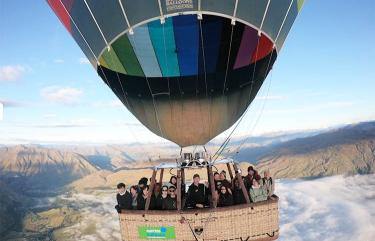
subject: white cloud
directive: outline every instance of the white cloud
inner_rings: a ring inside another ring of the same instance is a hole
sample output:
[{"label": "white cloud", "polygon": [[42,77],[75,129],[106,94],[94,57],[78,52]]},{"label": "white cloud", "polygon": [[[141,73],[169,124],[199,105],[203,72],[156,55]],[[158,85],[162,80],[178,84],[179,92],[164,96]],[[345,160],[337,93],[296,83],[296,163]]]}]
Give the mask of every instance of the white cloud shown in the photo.
[{"label": "white cloud", "polygon": [[83,93],[80,89],[68,87],[66,87],[51,86],[49,87],[43,88],[41,91],[41,96],[45,98],[47,100],[51,102],[64,104],[68,105],[72,105],[77,104],[79,100]]},{"label": "white cloud", "polygon": [[88,59],[84,57],[80,57],[82,58],[79,58],[79,63],[82,64],[89,64],[90,63]]},{"label": "white cloud", "polygon": [[0,67],[0,81],[14,81],[19,79],[25,72],[30,70],[30,67],[19,65],[6,65]]},{"label": "white cloud", "polygon": [[278,194],[280,194],[280,240],[297,241],[309,241],[318,240],[327,241],[342,240],[346,241],[365,240],[372,240],[375,235],[375,175],[367,175],[361,176],[357,175],[352,177],[336,176],[308,181],[294,180],[283,180],[277,183],[276,189]]},{"label": "white cloud", "polygon": [[59,64],[64,63],[64,60],[62,59],[54,59],[53,62]]},{"label": "white cloud", "polygon": [[[70,197],[65,195],[60,198],[64,200],[68,201],[71,205],[79,210],[82,214],[83,219],[78,223],[70,227],[64,228],[63,230],[65,237],[71,240],[121,240],[119,223],[118,219],[118,215],[114,208],[116,202],[115,197],[116,193],[109,193],[104,191],[100,196],[85,194],[74,194]],[[91,232],[83,232],[89,228],[93,231]]]}]

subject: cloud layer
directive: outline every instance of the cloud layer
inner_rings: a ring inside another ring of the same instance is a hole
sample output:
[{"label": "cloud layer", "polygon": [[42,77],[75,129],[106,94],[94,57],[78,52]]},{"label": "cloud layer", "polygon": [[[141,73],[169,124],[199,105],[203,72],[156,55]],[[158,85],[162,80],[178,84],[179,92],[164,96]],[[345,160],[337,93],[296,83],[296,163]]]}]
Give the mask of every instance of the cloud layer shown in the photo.
[{"label": "cloud layer", "polygon": [[280,197],[280,231],[281,233],[280,240],[297,241],[311,241],[315,240],[328,241],[338,240],[345,241],[355,241],[360,240],[367,241],[374,240],[375,234],[375,175],[346,177],[338,176],[319,179],[310,181],[292,180],[285,180],[278,183],[277,188],[277,192]]},{"label": "cloud layer", "polygon": [[91,240],[93,241],[106,240],[121,241],[120,228],[117,213],[114,208],[115,204],[115,193],[111,192],[103,192],[100,196],[85,194],[75,194],[69,197],[62,197],[67,201],[73,205],[73,206],[81,211],[83,218],[80,222],[70,227],[62,229],[64,236],[70,240],[85,241]]}]

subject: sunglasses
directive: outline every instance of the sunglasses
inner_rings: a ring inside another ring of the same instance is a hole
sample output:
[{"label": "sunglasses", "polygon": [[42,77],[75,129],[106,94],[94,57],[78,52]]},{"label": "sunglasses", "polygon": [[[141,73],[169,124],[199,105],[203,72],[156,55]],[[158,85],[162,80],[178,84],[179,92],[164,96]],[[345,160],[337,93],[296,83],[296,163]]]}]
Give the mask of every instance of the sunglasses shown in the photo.
[{"label": "sunglasses", "polygon": [[162,189],[163,192],[167,192],[169,190],[165,189]]},{"label": "sunglasses", "polygon": [[169,189],[170,192],[174,192],[176,190],[174,189]]}]

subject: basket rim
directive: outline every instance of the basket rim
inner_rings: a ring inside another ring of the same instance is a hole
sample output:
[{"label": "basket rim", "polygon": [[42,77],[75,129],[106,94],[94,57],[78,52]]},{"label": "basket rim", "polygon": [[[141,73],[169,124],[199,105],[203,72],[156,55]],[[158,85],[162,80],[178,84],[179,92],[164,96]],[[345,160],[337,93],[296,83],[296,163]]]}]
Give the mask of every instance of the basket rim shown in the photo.
[{"label": "basket rim", "polygon": [[132,215],[168,215],[193,214],[204,213],[217,212],[217,213],[235,210],[242,209],[246,209],[255,207],[259,206],[263,206],[271,204],[278,203],[279,199],[279,197],[275,195],[272,195],[273,199],[269,199],[265,201],[256,202],[256,203],[245,204],[241,204],[224,207],[209,208],[195,209],[187,209],[178,211],[176,210],[128,210],[122,209],[120,214],[119,212],[120,217],[121,216]]}]

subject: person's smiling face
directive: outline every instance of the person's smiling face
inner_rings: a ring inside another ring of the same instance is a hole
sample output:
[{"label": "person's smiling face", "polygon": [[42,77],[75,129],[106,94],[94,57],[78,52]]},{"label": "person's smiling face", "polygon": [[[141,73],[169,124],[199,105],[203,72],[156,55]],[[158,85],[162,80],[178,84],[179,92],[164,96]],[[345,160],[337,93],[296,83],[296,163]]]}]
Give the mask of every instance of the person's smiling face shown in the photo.
[{"label": "person's smiling face", "polygon": [[222,194],[225,194],[227,191],[225,187],[221,187],[221,189],[220,189]]},{"label": "person's smiling face", "polygon": [[168,193],[171,195],[169,196],[174,196],[175,194],[175,188],[169,188]]}]

